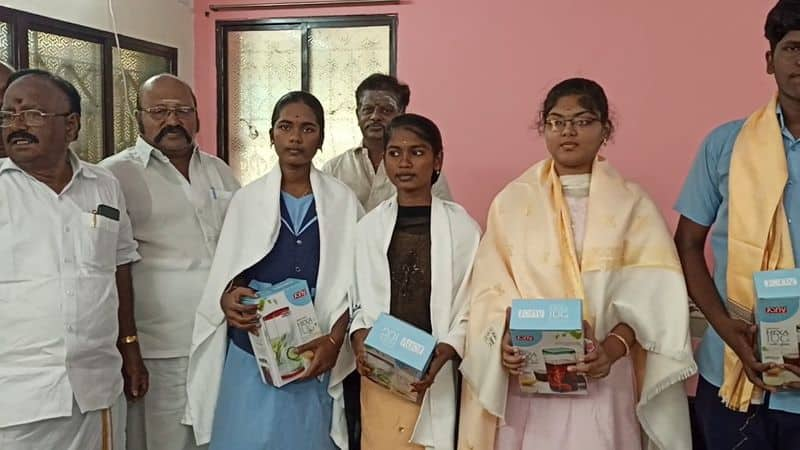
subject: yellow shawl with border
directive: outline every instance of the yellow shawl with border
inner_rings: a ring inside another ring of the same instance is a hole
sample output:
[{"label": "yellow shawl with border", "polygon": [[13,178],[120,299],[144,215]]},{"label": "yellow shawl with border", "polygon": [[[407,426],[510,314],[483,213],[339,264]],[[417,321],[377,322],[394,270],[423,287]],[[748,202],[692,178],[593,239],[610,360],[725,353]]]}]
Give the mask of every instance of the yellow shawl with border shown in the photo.
[{"label": "yellow shawl with border", "polygon": [[641,188],[625,180],[603,160],[598,159],[593,166],[582,260],[577,262],[570,224],[569,209],[563,197],[561,184],[550,159],[538,163],[509,185],[496,197],[490,209],[486,233],[480,245],[473,270],[470,311],[465,356],[461,369],[465,379],[458,449],[487,450],[493,449],[496,430],[505,413],[508,375],[502,367],[500,343],[504,330],[505,310],[513,298],[583,298],[584,312],[600,340],[621,321],[631,326],[639,344],[634,350],[638,387],[637,416],[652,449],[691,448],[687,401],[682,381],[696,372],[689,340],[688,299],[680,265],[671,237],[657,208]]},{"label": "yellow shawl with border", "polygon": [[[752,275],[757,271],[793,268],[795,264],[787,220],[783,204],[783,194],[788,178],[788,171],[781,129],[777,116],[777,95],[766,106],[752,114],[746,121],[735,142],[731,159],[729,179],[729,213],[727,287],[727,308],[731,317],[753,324],[755,297]],[[742,362],[730,348],[726,346],[724,362],[724,380],[720,392],[723,402],[732,410],[747,411],[752,399],[760,396],[760,391],[747,378],[744,372]]]}]

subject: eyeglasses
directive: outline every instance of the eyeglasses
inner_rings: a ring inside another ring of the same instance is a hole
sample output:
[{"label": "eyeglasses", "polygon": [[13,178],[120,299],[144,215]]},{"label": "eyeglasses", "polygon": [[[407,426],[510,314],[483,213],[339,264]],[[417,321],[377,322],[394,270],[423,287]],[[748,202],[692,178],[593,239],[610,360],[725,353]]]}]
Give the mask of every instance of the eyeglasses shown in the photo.
[{"label": "eyeglasses", "polygon": [[69,116],[72,112],[58,113],[47,113],[37,110],[26,110],[15,113],[8,111],[0,111],[0,128],[7,128],[13,126],[20,117],[25,125],[31,127],[38,127],[44,125],[46,118],[51,117],[62,117]]},{"label": "eyeglasses", "polygon": [[566,128],[567,124],[571,124],[576,130],[584,129],[599,121],[599,119],[586,117],[577,117],[579,118],[563,119],[548,119],[544,122],[552,132],[562,132]]},{"label": "eyeglasses", "polygon": [[184,120],[193,118],[195,114],[196,108],[191,106],[177,106],[173,107],[159,106],[139,109],[139,111],[149,114],[153,119],[160,120],[166,119],[170,113],[174,113],[178,119]]}]

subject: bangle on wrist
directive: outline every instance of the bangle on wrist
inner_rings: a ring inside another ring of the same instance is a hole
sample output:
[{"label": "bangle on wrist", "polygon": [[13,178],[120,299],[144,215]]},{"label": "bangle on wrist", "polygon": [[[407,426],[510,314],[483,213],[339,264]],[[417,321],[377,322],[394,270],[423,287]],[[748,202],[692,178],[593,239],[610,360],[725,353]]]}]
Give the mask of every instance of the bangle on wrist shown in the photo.
[{"label": "bangle on wrist", "polygon": [[610,332],[608,337],[612,337],[616,339],[622,343],[625,349],[625,352],[623,356],[628,356],[630,352],[630,346],[626,339],[625,339],[620,335],[614,332]]}]

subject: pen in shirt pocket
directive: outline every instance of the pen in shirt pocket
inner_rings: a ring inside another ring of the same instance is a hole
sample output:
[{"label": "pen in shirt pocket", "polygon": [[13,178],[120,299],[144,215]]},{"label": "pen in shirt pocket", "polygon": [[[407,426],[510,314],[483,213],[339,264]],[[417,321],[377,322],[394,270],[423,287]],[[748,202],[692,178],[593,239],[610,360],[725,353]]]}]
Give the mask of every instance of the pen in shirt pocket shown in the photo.
[{"label": "pen in shirt pocket", "polygon": [[211,187],[210,190],[212,198],[212,199],[216,200],[218,198],[217,195],[216,191],[214,187]]}]

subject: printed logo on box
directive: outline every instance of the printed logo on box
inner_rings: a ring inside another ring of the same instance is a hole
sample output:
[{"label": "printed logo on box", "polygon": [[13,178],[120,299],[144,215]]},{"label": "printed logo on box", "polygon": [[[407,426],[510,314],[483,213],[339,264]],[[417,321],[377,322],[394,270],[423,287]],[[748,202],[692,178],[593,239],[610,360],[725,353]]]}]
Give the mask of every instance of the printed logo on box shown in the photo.
[{"label": "printed logo on box", "polygon": [[542,340],[543,336],[542,332],[533,330],[526,333],[512,333],[512,341],[513,345],[520,347],[528,347],[536,345]]},{"label": "printed logo on box", "polygon": [[424,376],[430,363],[436,343],[435,337],[407,323],[388,314],[382,313],[375,322],[364,343],[366,351],[367,363],[372,370],[368,377],[373,381],[394,393],[410,401],[417,401],[417,393],[411,391],[411,384]]},{"label": "printed logo on box", "polygon": [[413,353],[420,355],[422,355],[424,351],[424,347],[423,345],[408,338],[403,338],[400,343],[400,346]]},{"label": "printed logo on box", "polygon": [[389,328],[384,328],[380,334],[380,338],[381,342],[387,346],[394,346],[398,339],[399,335],[396,331]]},{"label": "printed logo on box", "polygon": [[545,311],[537,309],[523,309],[518,311],[518,317],[522,319],[545,319]]},{"label": "printed logo on box", "polygon": [[298,347],[322,335],[306,280],[288,279],[273,285],[252,280],[250,287],[257,291],[257,298],[242,300],[246,304],[257,304],[261,315],[261,331],[260,335],[249,334],[254,356],[257,360],[262,381],[276,387],[280,387],[295,380],[301,376],[308,364],[308,359],[294,350]]},{"label": "printed logo on box", "polygon": [[581,301],[576,299],[531,300],[515,299],[512,303],[512,311],[509,329],[513,345],[519,349],[524,362],[521,374],[516,377],[522,394],[586,395],[587,391],[587,382],[585,377],[568,370],[571,365],[575,365],[584,354],[584,345],[582,325],[582,310]]},{"label": "printed logo on box", "polygon": [[307,289],[299,289],[293,293],[289,299],[290,303],[295,306],[303,306],[310,303],[311,299],[309,293]]},{"label": "printed logo on box", "polygon": [[790,277],[792,278],[768,279],[764,281],[764,286],[769,288],[774,287],[783,287],[798,286],[798,282],[796,278]]}]

